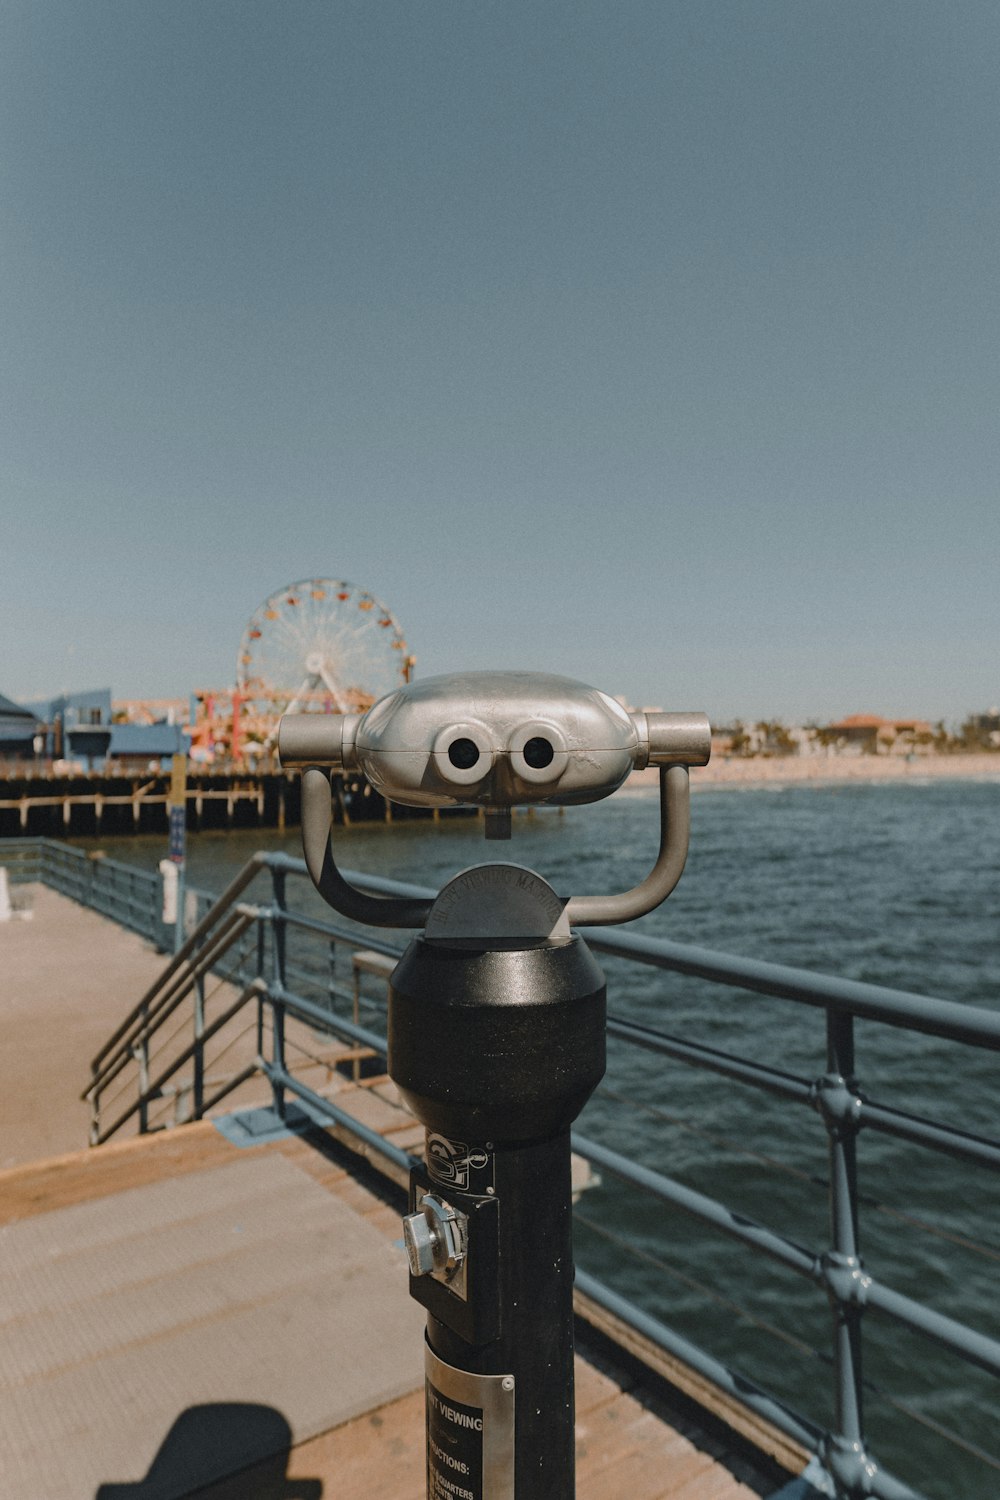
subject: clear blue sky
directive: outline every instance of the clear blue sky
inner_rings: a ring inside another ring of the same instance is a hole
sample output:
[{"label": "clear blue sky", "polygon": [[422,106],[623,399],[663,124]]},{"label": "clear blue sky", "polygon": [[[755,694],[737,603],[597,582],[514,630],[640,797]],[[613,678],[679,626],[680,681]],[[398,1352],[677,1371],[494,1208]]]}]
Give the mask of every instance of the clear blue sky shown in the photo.
[{"label": "clear blue sky", "polygon": [[963,0],[686,0],[5,0],[0,17],[0,692],[19,699],[110,683],[117,696],[166,695],[231,682],[245,620],[272,590],[307,575],[342,577],[371,590],[395,610],[424,672],[507,665],[565,672],[641,702],[728,715],[836,716],[856,709],[957,719],[1000,698],[1000,7]]}]

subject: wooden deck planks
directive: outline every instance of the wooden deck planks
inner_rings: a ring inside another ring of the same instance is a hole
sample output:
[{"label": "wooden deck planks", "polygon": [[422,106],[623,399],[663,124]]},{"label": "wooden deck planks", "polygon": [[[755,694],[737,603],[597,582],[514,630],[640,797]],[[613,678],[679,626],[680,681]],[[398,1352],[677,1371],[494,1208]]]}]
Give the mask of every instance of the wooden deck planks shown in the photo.
[{"label": "wooden deck planks", "polygon": [[[760,1493],[735,1479],[724,1467],[647,1412],[636,1415],[636,1401],[578,1357],[577,1500],[759,1500]],[[294,1492],[296,1484],[320,1483],[322,1500],[425,1500],[423,1394],[419,1391],[291,1449],[282,1476]],[[273,1493],[273,1474],[262,1465],[197,1494],[196,1500],[267,1500]],[[588,1435],[581,1432],[581,1411],[596,1401],[599,1414]]]},{"label": "wooden deck planks", "polygon": [[[131,1483],[168,1469],[171,1500],[255,1452],[269,1466],[285,1433],[302,1442],[422,1386],[421,1313],[406,1295],[405,1258],[384,1233],[280,1153],[230,1151],[229,1161],[23,1220],[4,1229],[5,1275],[0,1285],[0,1400],[6,1419],[0,1427],[0,1493],[44,1500],[90,1500],[102,1483]],[[195,1461],[180,1433],[198,1426],[213,1432]]]},{"label": "wooden deck planks", "polygon": [[[208,1121],[171,1131],[0,1173],[0,1225],[35,1217],[61,1207],[112,1196],[133,1187],[271,1153],[284,1155],[391,1242],[400,1238],[398,1190],[362,1161],[336,1145],[325,1132],[237,1151]],[[718,1440],[702,1443],[686,1421],[681,1432],[646,1402],[632,1375],[620,1375],[577,1356],[577,1500],[755,1500],[778,1486],[758,1482],[755,1487],[740,1481],[718,1458]],[[198,1492],[196,1500],[268,1500],[277,1493],[287,1493],[311,1500],[423,1500],[423,1393],[414,1392],[291,1447],[250,1469]]]},{"label": "wooden deck planks", "polygon": [[90,1108],[78,1099],[87,1082],[90,1060],[120,1020],[126,1005],[136,1002],[162,971],[165,960],[144,939],[42,885],[29,886],[33,920],[0,924],[0,1025],[5,1043],[0,1052],[0,1168],[86,1146]]}]

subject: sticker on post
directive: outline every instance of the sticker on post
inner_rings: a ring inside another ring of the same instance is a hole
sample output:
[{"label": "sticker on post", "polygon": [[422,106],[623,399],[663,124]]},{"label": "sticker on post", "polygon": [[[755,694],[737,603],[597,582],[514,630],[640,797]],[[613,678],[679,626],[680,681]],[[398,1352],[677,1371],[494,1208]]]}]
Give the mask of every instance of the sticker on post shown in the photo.
[{"label": "sticker on post", "polygon": [[425,1343],[426,1378],[427,1500],[514,1500],[514,1379],[512,1375],[477,1376],[444,1363]]},{"label": "sticker on post", "polygon": [[486,1148],[450,1139],[436,1132],[428,1131],[426,1135],[425,1155],[428,1173],[436,1183],[457,1190],[481,1195],[492,1194],[495,1185],[494,1154]]}]

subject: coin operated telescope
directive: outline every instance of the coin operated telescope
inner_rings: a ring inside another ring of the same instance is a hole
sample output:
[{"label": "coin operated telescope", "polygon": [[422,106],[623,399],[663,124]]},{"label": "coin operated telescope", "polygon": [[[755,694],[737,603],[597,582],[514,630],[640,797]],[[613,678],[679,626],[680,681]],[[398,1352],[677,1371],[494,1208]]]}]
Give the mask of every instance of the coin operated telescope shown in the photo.
[{"label": "coin operated telescope", "polygon": [[[403,1222],[412,1296],[427,1309],[427,1495],[436,1500],[574,1500],[574,1435],[570,1127],[605,1072],[605,980],[576,927],[629,921],[655,908],[670,894],[684,869],[689,837],[689,767],[708,763],[711,729],[704,713],[628,713],[607,694],[558,675],[510,672],[443,675],[405,686],[356,716],[288,715],[281,722],[278,744],[283,766],[302,768],[302,834],[306,863],[318,891],[337,912],[366,924],[419,929],[389,981],[388,1071],[426,1132],[425,1162],[411,1172],[409,1212]],[[653,869],[638,886],[617,895],[562,895],[535,872],[511,863],[485,863],[456,875],[433,899],[373,896],[348,883],[337,867],[332,842],[331,772],[362,772],[387,799],[415,807],[470,805],[484,808],[487,839],[510,838],[513,806],[589,804],[616,792],[633,769],[660,768],[660,847]]]}]

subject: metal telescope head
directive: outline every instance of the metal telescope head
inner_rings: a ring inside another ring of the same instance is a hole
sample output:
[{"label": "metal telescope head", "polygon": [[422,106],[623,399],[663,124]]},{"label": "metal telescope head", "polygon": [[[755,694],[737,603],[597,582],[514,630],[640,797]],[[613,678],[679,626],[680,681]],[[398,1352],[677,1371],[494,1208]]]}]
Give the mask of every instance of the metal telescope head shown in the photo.
[{"label": "metal telescope head", "polygon": [[[704,713],[628,713],[615,699],[580,682],[562,676],[524,672],[448,673],[407,685],[378,701],[364,715],[285,715],[279,727],[278,744],[282,765],[303,769],[303,842],[311,874],[327,900],[343,912],[343,891],[334,899],[329,873],[321,884],[319,864],[336,869],[327,848],[330,822],[330,794],[326,779],[331,772],[362,773],[386,799],[414,807],[482,806],[487,838],[509,838],[512,807],[535,804],[568,805],[597,801],[616,791],[635,768],[660,767],[662,816],[666,820],[668,800],[686,830],[687,768],[708,763],[711,729]],[[604,898],[571,899],[570,918],[581,921],[627,920],[610,912],[607,898],[592,917],[587,906]],[[364,900],[387,911],[395,902]],[[391,921],[385,925],[423,925],[423,921]]]},{"label": "metal telescope head", "polygon": [[630,714],[608,695],[566,677],[522,672],[452,673],[413,683],[381,699],[362,716],[294,715],[281,720],[279,748],[283,766],[321,765],[333,771],[361,772],[386,798],[403,805],[427,807],[475,805],[501,817],[515,806],[534,804],[568,805],[595,802],[617,790],[632,770],[654,765],[707,763],[710,751],[710,728],[704,714]]}]

